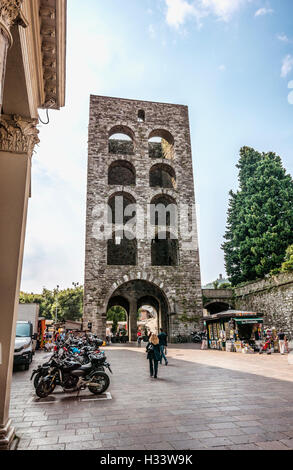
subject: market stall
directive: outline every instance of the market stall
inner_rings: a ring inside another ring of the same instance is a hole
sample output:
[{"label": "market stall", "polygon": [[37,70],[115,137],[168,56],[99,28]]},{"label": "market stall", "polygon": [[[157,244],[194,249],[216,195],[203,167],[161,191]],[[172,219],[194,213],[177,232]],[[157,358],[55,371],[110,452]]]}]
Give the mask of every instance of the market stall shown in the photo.
[{"label": "market stall", "polygon": [[263,326],[263,317],[260,313],[239,311],[233,310],[223,312],[212,315],[205,319],[209,348],[231,352],[253,353],[260,350],[264,335]]}]

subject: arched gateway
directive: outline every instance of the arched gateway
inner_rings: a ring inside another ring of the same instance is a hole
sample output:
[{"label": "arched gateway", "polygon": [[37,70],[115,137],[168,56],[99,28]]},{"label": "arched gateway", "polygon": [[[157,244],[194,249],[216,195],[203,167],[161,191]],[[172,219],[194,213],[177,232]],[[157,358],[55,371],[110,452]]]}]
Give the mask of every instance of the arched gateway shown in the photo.
[{"label": "arched gateway", "polygon": [[110,298],[107,305],[106,312],[113,306],[120,306],[124,308],[127,314],[127,321],[129,337],[130,341],[136,341],[137,337],[137,313],[139,309],[146,305],[153,307],[157,313],[157,330],[160,328],[164,328],[164,330],[169,331],[169,320],[171,309],[166,295],[162,289],[153,283],[143,280],[138,279],[126,282],[116,289]]},{"label": "arched gateway", "polygon": [[[137,320],[139,310],[150,311],[152,324],[167,329],[170,341],[179,333],[184,335],[194,330],[196,321],[202,317],[202,297],[195,211],[195,201],[188,110],[186,106],[139,101],[95,96],[91,96],[90,113],[86,232],[85,282],[84,311],[83,322],[86,330],[88,322],[92,323],[92,331],[104,337],[106,332],[106,316],[109,309],[119,305],[127,314],[128,333],[132,341],[137,339]],[[128,140],[122,140],[121,133],[127,134]],[[118,140],[112,141],[114,133],[118,134]]]}]

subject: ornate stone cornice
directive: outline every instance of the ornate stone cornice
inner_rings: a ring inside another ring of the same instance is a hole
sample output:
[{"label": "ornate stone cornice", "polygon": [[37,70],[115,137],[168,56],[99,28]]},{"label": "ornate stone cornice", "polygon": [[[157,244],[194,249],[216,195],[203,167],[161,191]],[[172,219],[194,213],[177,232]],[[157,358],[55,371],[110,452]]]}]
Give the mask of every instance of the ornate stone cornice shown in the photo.
[{"label": "ornate stone cornice", "polygon": [[33,152],[35,145],[39,143],[39,139],[38,137],[39,131],[37,128],[38,120],[33,120],[14,115],[13,116],[1,115],[0,118],[0,151],[15,153],[25,153],[31,155]]},{"label": "ornate stone cornice", "polygon": [[58,108],[57,87],[57,41],[57,3],[53,2],[50,7],[44,0],[40,0],[40,10],[41,28],[42,44],[43,66],[44,72],[43,77],[44,81],[45,99],[44,108]]},{"label": "ornate stone cornice", "polygon": [[2,24],[9,32],[9,30],[11,26],[19,17],[21,13],[21,7],[23,0],[1,0],[0,11],[0,24]]}]

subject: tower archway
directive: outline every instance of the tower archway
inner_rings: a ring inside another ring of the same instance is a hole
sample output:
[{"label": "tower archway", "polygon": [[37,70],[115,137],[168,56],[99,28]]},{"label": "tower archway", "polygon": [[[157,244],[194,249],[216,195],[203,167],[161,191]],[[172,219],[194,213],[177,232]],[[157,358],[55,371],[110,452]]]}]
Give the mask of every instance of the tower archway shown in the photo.
[{"label": "tower archway", "polygon": [[138,279],[126,282],[118,287],[111,295],[107,303],[107,308],[117,303],[125,309],[124,305],[127,305],[128,313],[128,325],[129,341],[136,341],[138,328],[137,324],[138,320],[138,313],[141,308],[145,306],[151,306],[157,314],[157,319],[156,334],[162,327],[168,334],[169,328],[169,322],[170,306],[166,295],[160,287],[149,281]]}]

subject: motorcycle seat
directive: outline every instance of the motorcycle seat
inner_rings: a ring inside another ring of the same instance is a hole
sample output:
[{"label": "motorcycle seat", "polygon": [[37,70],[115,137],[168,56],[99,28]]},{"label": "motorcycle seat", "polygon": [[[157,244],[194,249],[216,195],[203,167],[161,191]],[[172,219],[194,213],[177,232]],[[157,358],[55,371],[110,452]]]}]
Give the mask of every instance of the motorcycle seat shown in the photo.
[{"label": "motorcycle seat", "polygon": [[86,372],[92,369],[92,365],[93,364],[90,363],[86,364],[82,366],[81,366],[79,370],[86,371]]}]

